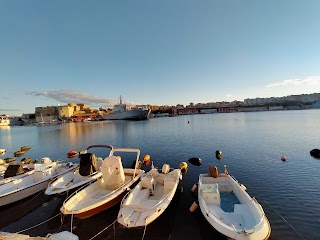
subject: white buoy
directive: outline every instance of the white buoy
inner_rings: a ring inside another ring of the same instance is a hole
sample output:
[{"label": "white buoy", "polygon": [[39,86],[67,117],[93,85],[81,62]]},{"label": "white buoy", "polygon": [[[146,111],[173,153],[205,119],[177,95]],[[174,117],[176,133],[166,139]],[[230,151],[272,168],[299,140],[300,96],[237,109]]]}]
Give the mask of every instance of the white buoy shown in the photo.
[{"label": "white buoy", "polygon": [[191,190],[193,193],[197,188],[197,184],[194,184]]},{"label": "white buoy", "polygon": [[194,201],[190,208],[189,209],[190,212],[193,212],[197,209],[198,205],[197,201]]}]

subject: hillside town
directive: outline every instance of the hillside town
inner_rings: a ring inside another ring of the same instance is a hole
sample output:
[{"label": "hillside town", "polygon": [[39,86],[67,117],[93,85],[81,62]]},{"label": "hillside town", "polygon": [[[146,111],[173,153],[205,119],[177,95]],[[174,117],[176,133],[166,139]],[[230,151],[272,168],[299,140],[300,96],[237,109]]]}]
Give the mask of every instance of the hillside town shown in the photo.
[{"label": "hillside town", "polygon": [[[264,111],[289,110],[299,110],[316,108],[320,108],[320,93],[309,94],[293,95],[280,97],[245,99],[244,101],[237,101],[237,100],[230,102],[224,101],[220,102],[200,103],[191,103],[185,106],[181,104],[177,104],[176,106],[170,106],[166,105],[162,106],[148,105],[143,105],[129,106],[120,102],[120,105],[125,106],[125,111],[137,109],[149,109],[148,118],[169,116],[169,117],[181,115],[218,113],[241,112]],[[97,109],[91,108],[85,103],[70,103],[63,106],[49,106],[35,107],[35,113],[26,113],[21,116],[14,116],[2,115],[1,119],[6,120],[10,119],[10,124],[3,124],[6,125],[19,125],[42,124],[50,124],[66,122],[83,122],[101,120],[105,120],[104,116],[112,114],[116,110],[109,108],[102,108]]]}]

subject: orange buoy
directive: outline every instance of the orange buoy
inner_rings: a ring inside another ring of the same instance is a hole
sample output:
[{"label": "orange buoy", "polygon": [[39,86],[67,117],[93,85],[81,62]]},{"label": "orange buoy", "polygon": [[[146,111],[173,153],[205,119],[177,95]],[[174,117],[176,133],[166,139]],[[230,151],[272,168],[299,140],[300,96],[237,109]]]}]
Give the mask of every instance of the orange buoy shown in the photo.
[{"label": "orange buoy", "polygon": [[144,156],[143,159],[143,163],[145,166],[149,165],[150,161],[150,154],[149,156],[148,154]]},{"label": "orange buoy", "polygon": [[71,150],[73,151],[69,151],[68,154],[67,152],[68,158],[72,158],[76,156],[78,153],[77,151]]}]

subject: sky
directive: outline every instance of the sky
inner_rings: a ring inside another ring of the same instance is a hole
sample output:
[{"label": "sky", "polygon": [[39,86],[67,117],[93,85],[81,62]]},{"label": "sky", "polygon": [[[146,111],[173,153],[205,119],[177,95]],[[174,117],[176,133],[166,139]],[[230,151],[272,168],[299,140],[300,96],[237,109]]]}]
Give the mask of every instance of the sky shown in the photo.
[{"label": "sky", "polygon": [[266,1],[248,0],[125,0],[119,1],[113,0],[58,0],[54,1],[32,0],[0,0],[0,113],[12,115],[35,112],[35,107],[65,105],[69,103],[86,103],[93,108],[110,107],[119,101],[120,94],[125,102],[135,104],[165,105],[190,104],[237,100],[242,101],[247,98],[268,97],[278,97],[296,94],[320,93],[320,0],[270,0]]}]

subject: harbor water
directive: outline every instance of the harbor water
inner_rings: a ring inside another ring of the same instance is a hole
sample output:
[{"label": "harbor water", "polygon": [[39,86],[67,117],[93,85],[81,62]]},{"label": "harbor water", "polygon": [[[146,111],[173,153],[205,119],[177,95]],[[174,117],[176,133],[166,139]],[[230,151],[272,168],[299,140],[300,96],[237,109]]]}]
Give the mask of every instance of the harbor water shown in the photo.
[{"label": "harbor water", "polygon": [[[67,159],[67,152],[85,150],[89,145],[100,144],[112,145],[116,148],[139,148],[142,156],[148,153],[155,166],[160,168],[166,163],[175,169],[181,162],[188,162],[189,170],[184,175],[179,188],[171,204],[159,218],[145,228],[127,229],[118,224],[116,220],[120,204],[89,218],[81,220],[70,216],[61,216],[59,210],[67,194],[50,197],[41,192],[21,201],[0,208],[0,231],[17,232],[24,230],[23,234],[34,236],[41,236],[59,231],[71,231],[84,240],[95,239],[172,239],[227,239],[218,233],[207,223],[198,207],[193,213],[188,210],[197,197],[191,190],[200,173],[207,173],[210,166],[217,165],[219,172],[226,164],[229,174],[245,185],[250,196],[255,197],[262,206],[270,222],[272,230],[270,239],[320,239],[320,173],[320,160],[310,156],[310,150],[320,147],[319,123],[320,110],[311,110],[235,113],[224,113],[155,118],[143,121],[105,121],[57,124],[38,126],[22,126],[0,127],[0,148],[6,148],[5,156],[0,154],[0,158],[13,157],[13,153],[28,144],[32,148],[16,160],[26,157],[37,159],[45,157],[56,160],[79,162],[79,158]],[[202,164],[198,166],[192,165],[187,160],[193,157],[202,158]],[[108,153],[103,149],[97,149],[97,156],[105,157]],[[215,157],[216,150],[223,152],[220,160]],[[150,165],[143,167],[146,171],[150,169]],[[286,161],[280,159],[285,155]]]}]

